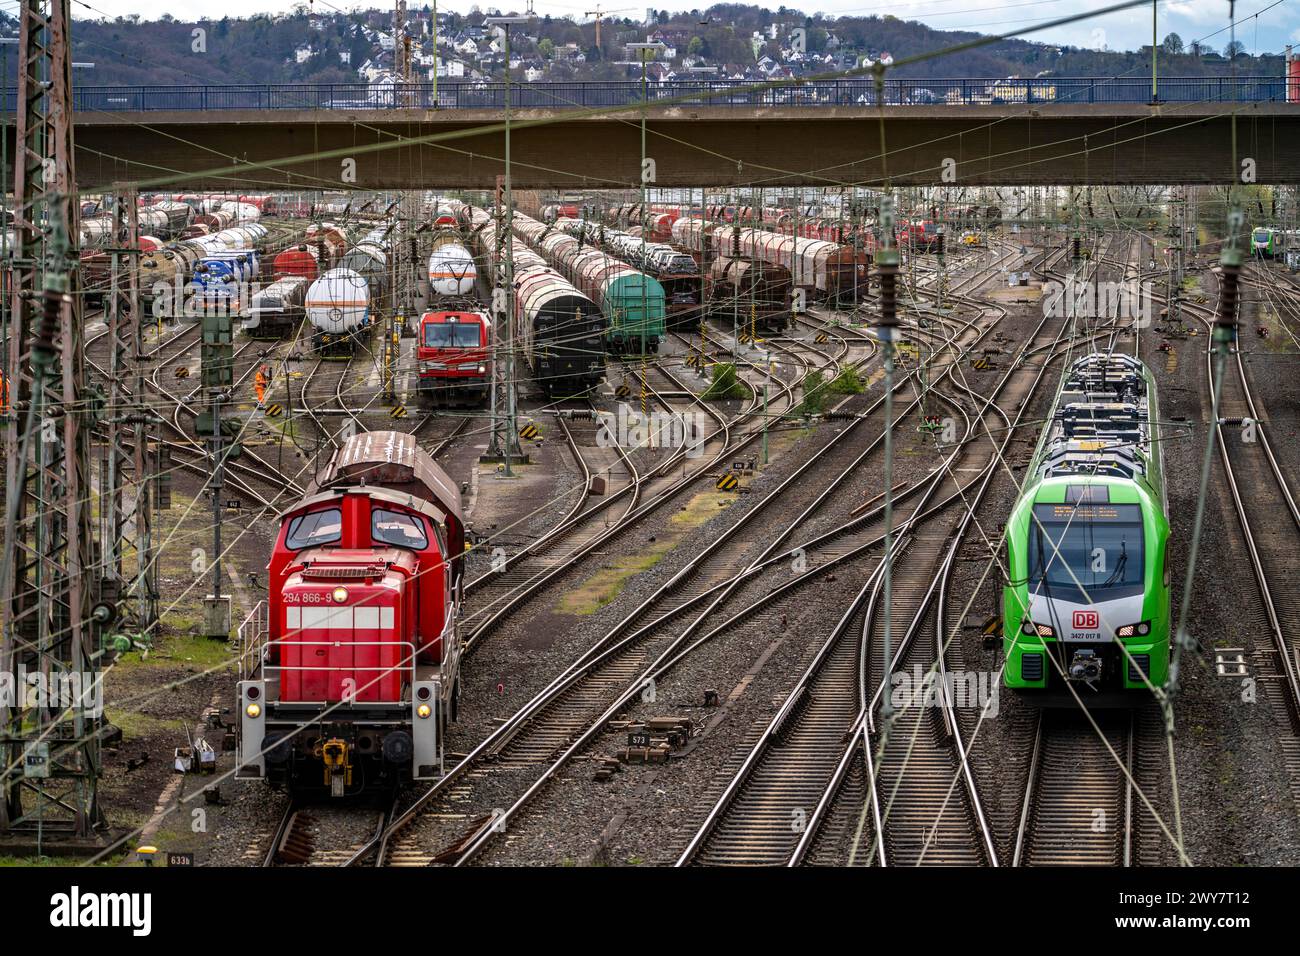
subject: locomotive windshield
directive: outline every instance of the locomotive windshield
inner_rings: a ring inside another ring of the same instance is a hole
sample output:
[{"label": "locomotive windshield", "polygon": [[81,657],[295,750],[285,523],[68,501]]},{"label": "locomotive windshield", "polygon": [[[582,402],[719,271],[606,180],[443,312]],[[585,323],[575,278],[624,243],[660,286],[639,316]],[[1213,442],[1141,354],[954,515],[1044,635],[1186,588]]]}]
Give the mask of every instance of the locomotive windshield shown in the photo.
[{"label": "locomotive windshield", "polygon": [[418,518],[407,513],[375,508],[372,512],[372,541],[376,544],[382,543],[415,550],[423,550],[429,545],[423,522]]},{"label": "locomotive windshield", "polygon": [[1035,504],[1028,534],[1028,583],[1031,593],[1087,604],[1141,593],[1144,579],[1143,531],[1140,507],[1134,504],[1066,504]]},{"label": "locomotive windshield", "polygon": [[480,345],[480,326],[472,323],[438,323],[430,322],[424,326],[424,346],[429,347],[476,347]]},{"label": "locomotive windshield", "polygon": [[291,521],[286,537],[285,546],[290,549],[296,550],[323,545],[339,541],[341,537],[341,511],[337,507],[302,514]]}]

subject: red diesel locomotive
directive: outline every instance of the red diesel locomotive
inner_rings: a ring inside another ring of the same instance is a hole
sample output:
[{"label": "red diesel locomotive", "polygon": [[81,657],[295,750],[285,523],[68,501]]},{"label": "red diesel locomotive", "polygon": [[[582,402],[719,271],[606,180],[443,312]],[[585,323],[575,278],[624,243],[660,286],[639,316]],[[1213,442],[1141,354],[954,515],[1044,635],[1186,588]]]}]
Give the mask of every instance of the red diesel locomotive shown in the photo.
[{"label": "red diesel locomotive", "polygon": [[292,791],[347,796],[439,777],[442,767],[445,726],[457,717],[460,649],[458,622],[465,533],[458,488],[409,433],[368,431],[346,441],[297,503],[281,515],[281,526],[268,568],[270,597],[241,625],[237,778],[263,780]]},{"label": "red diesel locomotive", "polygon": [[417,348],[420,394],[439,404],[481,405],[488,396],[492,374],[491,357],[491,324],[487,314],[471,311],[436,311],[424,313],[421,319]]}]

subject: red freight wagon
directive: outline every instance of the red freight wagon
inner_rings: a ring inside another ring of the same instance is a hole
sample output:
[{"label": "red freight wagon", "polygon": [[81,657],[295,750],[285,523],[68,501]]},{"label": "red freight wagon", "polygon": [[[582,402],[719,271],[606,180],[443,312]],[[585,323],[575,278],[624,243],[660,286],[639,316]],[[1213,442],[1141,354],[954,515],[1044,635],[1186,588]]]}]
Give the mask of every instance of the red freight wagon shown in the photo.
[{"label": "red freight wagon", "polygon": [[275,278],[282,278],[286,276],[298,276],[313,280],[317,279],[318,271],[317,257],[307,245],[300,245],[285,250],[277,254],[273,262],[273,274]]}]

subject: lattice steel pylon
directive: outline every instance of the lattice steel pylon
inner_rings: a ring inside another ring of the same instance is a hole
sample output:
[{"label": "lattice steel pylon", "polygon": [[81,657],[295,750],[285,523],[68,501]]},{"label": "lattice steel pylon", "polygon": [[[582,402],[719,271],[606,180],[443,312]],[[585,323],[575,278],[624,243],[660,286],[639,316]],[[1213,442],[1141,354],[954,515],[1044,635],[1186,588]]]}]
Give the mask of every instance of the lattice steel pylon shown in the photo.
[{"label": "lattice steel pylon", "polygon": [[112,193],[113,243],[111,250],[111,283],[107,300],[110,347],[107,406],[107,458],[101,480],[100,508],[103,519],[104,564],[100,598],[117,604],[119,616],[115,629],[126,635],[150,635],[158,621],[158,573],[152,537],[151,417],[146,410],[141,307],[138,284],[139,229],[137,195],[133,187],[118,185]]},{"label": "lattice steel pylon", "polygon": [[23,0],[20,13],[19,66],[15,161],[14,241],[11,265],[12,326],[10,344],[11,396],[16,412],[7,426],[5,538],[0,588],[0,667],[11,676],[37,675],[45,690],[74,691],[73,703],[47,693],[0,701],[0,835],[44,842],[93,838],[104,822],[97,802],[100,715],[90,702],[99,688],[98,662],[91,619],[94,544],[88,475],[90,422],[83,377],[84,358],[75,253],[78,225],[74,171],[69,0]]}]

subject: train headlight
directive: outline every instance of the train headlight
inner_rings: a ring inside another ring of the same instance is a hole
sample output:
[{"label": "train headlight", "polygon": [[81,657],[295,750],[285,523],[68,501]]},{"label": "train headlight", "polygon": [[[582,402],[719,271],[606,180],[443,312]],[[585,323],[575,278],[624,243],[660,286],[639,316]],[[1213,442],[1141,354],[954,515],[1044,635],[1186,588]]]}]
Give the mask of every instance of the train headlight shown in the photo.
[{"label": "train headlight", "polygon": [[1118,637],[1123,638],[1133,637],[1134,635],[1145,636],[1151,632],[1150,621],[1144,621],[1136,624],[1126,625],[1119,628],[1116,633]]},{"label": "train headlight", "polygon": [[337,603],[342,603],[347,600],[349,593],[345,587],[339,586],[334,589],[332,593],[333,600]]},{"label": "train headlight", "polygon": [[419,718],[426,719],[431,715],[432,710],[429,704],[420,704],[416,712]]},{"label": "train headlight", "polygon": [[246,715],[250,718],[257,719],[261,713],[261,708],[259,704],[255,703],[249,703],[246,708]]},{"label": "train headlight", "polygon": [[1027,616],[1022,619],[1021,628],[1022,633],[1029,636],[1048,637],[1054,637],[1054,629],[1049,625],[1035,622]]},{"label": "train headlight", "polygon": [[478,374],[486,374],[486,366],[481,363],[478,367]]}]

